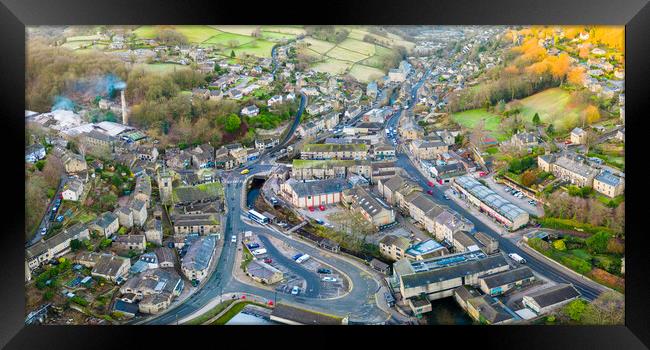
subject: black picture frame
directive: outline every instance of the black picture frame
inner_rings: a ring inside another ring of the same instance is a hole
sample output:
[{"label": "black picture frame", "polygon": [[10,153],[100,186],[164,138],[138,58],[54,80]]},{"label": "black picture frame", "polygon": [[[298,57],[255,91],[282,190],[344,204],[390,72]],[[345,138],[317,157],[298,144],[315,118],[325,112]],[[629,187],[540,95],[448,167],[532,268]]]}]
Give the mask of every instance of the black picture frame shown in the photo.
[{"label": "black picture frame", "polygon": [[[234,342],[242,346],[254,340],[256,346],[273,347],[342,346],[350,339],[362,342],[363,346],[443,346],[441,340],[453,344],[484,348],[597,349],[638,349],[650,346],[650,318],[648,273],[650,269],[644,227],[647,187],[644,180],[645,147],[643,133],[647,130],[650,65],[650,7],[645,0],[624,1],[592,0],[569,1],[557,0],[535,1],[513,0],[472,1],[464,0],[424,1],[409,0],[298,2],[188,1],[122,0],[100,1],[64,0],[52,1],[22,0],[0,0],[0,67],[2,134],[4,167],[3,178],[2,253],[0,267],[0,345],[10,348],[137,348],[158,345],[229,347],[225,342]],[[232,327],[70,326],[24,326],[24,252],[23,241],[24,207],[20,205],[24,192],[23,165],[22,150],[24,131],[24,102],[25,80],[25,25],[106,24],[202,24],[206,23],[233,24],[441,24],[491,24],[495,25],[576,24],[626,25],[626,122],[629,135],[627,139],[626,200],[626,326],[603,327],[563,326],[512,326],[500,327],[466,326],[399,327],[284,327]],[[292,344],[285,341],[299,335],[301,339]]]}]

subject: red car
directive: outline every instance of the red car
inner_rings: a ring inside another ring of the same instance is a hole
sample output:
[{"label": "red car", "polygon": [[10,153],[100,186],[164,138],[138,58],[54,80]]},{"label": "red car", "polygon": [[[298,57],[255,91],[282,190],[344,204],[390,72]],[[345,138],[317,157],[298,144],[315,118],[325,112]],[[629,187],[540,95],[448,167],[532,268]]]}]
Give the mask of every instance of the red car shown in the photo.
[{"label": "red car", "polygon": [[434,185],[434,183],[430,181],[426,183],[429,185],[427,186],[433,187]]},{"label": "red car", "polygon": [[325,211],[325,207],[322,205],[320,205],[319,208],[321,211]]},{"label": "red car", "polygon": [[428,190],[427,192],[429,195],[433,195],[433,191],[432,190]]},{"label": "red car", "polygon": [[568,140],[567,139],[564,143],[567,145],[572,143],[572,141]]},{"label": "red car", "polygon": [[442,180],[438,180],[438,183],[442,185],[443,183],[443,181]]},{"label": "red car", "polygon": [[272,264],[272,259],[268,258],[266,258],[265,260],[264,258],[264,263],[270,264],[271,262]]},{"label": "red car", "polygon": [[481,177],[483,177],[487,175],[487,173],[485,172],[480,172],[479,175]]},{"label": "red car", "polygon": [[308,208],[310,212],[314,212],[314,207],[310,206]]}]

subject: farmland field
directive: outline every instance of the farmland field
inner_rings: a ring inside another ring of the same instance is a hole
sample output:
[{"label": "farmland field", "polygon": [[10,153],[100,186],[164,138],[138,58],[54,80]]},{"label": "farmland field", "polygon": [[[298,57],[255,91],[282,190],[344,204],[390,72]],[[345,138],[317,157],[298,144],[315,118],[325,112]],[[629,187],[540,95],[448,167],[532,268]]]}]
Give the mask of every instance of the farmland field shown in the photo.
[{"label": "farmland field", "polygon": [[303,41],[309,44],[309,49],[321,54],[325,53],[330,50],[336,45],[334,44],[329,42],[316,39],[310,37],[306,37]]},{"label": "farmland field", "polygon": [[295,35],[299,35],[304,34],[306,33],[305,29],[300,26],[286,26],[274,25],[270,25],[268,26],[263,26],[261,27],[262,31],[290,34]]},{"label": "farmland field", "polygon": [[379,45],[375,45],[375,55],[364,60],[359,63],[380,69],[383,65],[383,61],[385,57],[390,56],[392,53],[391,49]]},{"label": "farmland field", "polygon": [[382,70],[375,68],[363,65],[357,63],[351,68],[350,73],[354,78],[361,82],[366,83],[379,78],[385,74]]},{"label": "farmland field", "polygon": [[543,123],[553,123],[556,129],[561,130],[569,130],[579,124],[582,112],[586,106],[578,102],[571,93],[559,88],[551,88],[520,100],[522,104],[522,112],[525,121],[530,122],[536,112],[539,114],[540,118]]},{"label": "farmland field", "polygon": [[275,32],[269,31],[262,31],[262,37],[267,40],[274,41],[290,40],[295,38],[296,36],[297,35],[286,33]]},{"label": "farmland field", "polygon": [[220,33],[220,31],[209,26],[203,25],[163,26],[142,26],[136,29],[134,33],[138,38],[147,39],[151,39],[155,38],[160,30],[165,29],[172,29],[184,35],[191,43],[200,43]]},{"label": "farmland field", "polygon": [[234,49],[236,56],[238,57],[242,54],[247,54],[259,57],[266,58],[270,58],[271,56],[272,47],[276,44],[265,40],[256,40],[249,43],[240,46]]},{"label": "farmland field", "polygon": [[329,58],[324,61],[318,63],[313,66],[313,69],[317,71],[330,73],[331,74],[341,74],[345,72],[352,64],[352,63],[335,59],[333,58]]},{"label": "farmland field", "polygon": [[254,38],[250,36],[224,32],[211,37],[202,43],[202,46],[206,46],[206,44],[228,46],[231,41],[237,41],[237,46],[244,45],[254,40]]},{"label": "farmland field", "polygon": [[357,52],[362,54],[366,56],[371,56],[375,54],[375,45],[370,43],[365,42],[358,40],[348,38],[338,44],[338,46],[348,50]]},{"label": "farmland field", "polygon": [[485,129],[491,132],[491,135],[501,141],[507,139],[507,135],[503,134],[499,129],[500,122],[500,118],[498,115],[488,112],[484,109],[475,109],[451,114],[451,119],[465,128],[470,129],[474,128],[480,120],[484,120]]},{"label": "farmland field", "polygon": [[355,62],[362,60],[368,57],[368,56],[362,54],[357,52],[353,51],[337,46],[328,52],[327,55],[332,58],[348,61]]}]

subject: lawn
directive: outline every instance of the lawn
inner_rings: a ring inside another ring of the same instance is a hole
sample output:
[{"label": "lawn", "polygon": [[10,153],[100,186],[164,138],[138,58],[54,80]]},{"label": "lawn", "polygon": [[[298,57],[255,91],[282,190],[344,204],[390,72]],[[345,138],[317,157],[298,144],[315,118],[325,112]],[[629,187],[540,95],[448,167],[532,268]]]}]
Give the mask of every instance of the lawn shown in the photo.
[{"label": "lawn", "polygon": [[225,300],[207,312],[183,324],[186,325],[200,325],[219,314],[221,312],[234,302],[234,300]]},{"label": "lawn", "polygon": [[343,74],[350,66],[351,68],[352,63],[346,61],[338,60],[333,58],[329,58],[324,61],[315,64],[312,68],[317,71],[330,73],[331,74]]},{"label": "lawn", "polygon": [[243,310],[248,304],[252,304],[264,307],[267,307],[264,305],[259,303],[248,301],[242,301],[233,306],[226,312],[216,320],[210,324],[213,325],[224,325]]},{"label": "lawn", "polygon": [[327,52],[327,56],[333,58],[347,61],[356,62],[368,58],[368,55],[367,55],[338,46]]},{"label": "lawn", "polygon": [[349,73],[356,79],[361,82],[366,83],[376,79],[380,78],[385,74],[382,70],[357,63],[357,64],[353,65]]},{"label": "lawn", "polygon": [[453,121],[468,129],[473,129],[478,124],[480,120],[484,120],[484,126],[486,130],[490,131],[492,136],[496,138],[501,142],[509,137],[500,131],[500,116],[487,111],[484,109],[472,109],[474,110],[469,110],[452,114],[451,117]]},{"label": "lawn", "polygon": [[580,123],[580,117],[586,105],[577,102],[571,93],[560,88],[551,88],[530,96],[523,99],[519,100],[522,104],[522,112],[525,121],[531,122],[535,113],[538,113],[542,122],[548,124],[552,122],[557,130],[569,130]]},{"label": "lawn", "polygon": [[271,25],[267,26],[263,26],[261,27],[262,31],[264,31],[280,33],[296,35],[304,34],[306,33],[305,29],[301,26],[290,26]]}]

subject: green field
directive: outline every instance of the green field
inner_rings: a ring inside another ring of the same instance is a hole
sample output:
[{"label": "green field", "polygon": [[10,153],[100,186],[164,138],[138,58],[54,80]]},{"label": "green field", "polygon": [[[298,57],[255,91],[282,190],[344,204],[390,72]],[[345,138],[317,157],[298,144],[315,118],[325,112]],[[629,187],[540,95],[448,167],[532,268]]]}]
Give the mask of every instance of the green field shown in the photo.
[{"label": "green field", "polygon": [[275,32],[269,31],[262,31],[262,38],[266,40],[273,41],[279,41],[295,39],[296,35],[292,34]]},{"label": "green field", "polygon": [[542,122],[546,124],[553,123],[557,130],[569,130],[580,123],[580,117],[586,105],[577,102],[570,92],[564,90],[559,88],[551,88],[525,98],[520,100],[525,121],[531,122],[535,113],[538,113]]},{"label": "green field", "polygon": [[357,52],[362,54],[366,56],[371,56],[375,54],[375,45],[373,44],[354,39],[348,38],[338,44],[338,46],[348,50]]},{"label": "green field", "polygon": [[244,45],[255,40],[253,37],[239,34],[231,33],[226,33],[224,32],[211,37],[202,43],[205,47],[206,44],[215,45],[229,46],[230,43],[235,41],[237,42],[237,46]]},{"label": "green field", "polygon": [[[271,55],[272,47],[276,44],[265,40],[259,40],[259,39],[240,46],[234,49],[236,56],[238,57],[243,54],[247,54],[259,57],[265,58],[269,58],[273,55]],[[229,55],[230,51],[226,50]]]},{"label": "green field", "polygon": [[474,128],[480,120],[484,120],[484,126],[486,130],[490,131],[492,136],[496,138],[501,142],[509,137],[500,131],[500,118],[498,115],[488,112],[484,109],[474,109],[451,114],[452,120],[465,128],[470,129]]},{"label": "green field", "polygon": [[339,60],[332,58],[327,58],[327,59],[314,65],[312,68],[317,71],[324,72],[332,74],[343,74],[346,70],[352,66],[351,62]]},{"label": "green field", "polygon": [[353,62],[357,62],[367,58],[368,56],[355,51],[352,51],[338,46],[327,52],[327,56],[340,60],[348,61]]},{"label": "green field", "polygon": [[165,29],[169,29],[174,30],[182,34],[192,43],[201,43],[222,32],[207,25],[188,25],[154,26],[146,25],[138,28],[133,32],[138,38],[145,39],[151,39],[155,38],[160,30]]},{"label": "green field", "polygon": [[385,73],[381,70],[376,68],[363,65],[359,64],[354,64],[349,72],[354,77],[361,82],[366,83],[382,77]]},{"label": "green field", "polygon": [[335,44],[326,41],[315,39],[310,37],[306,37],[303,41],[309,44],[309,48],[314,51],[320,54],[323,54],[335,47]]}]

